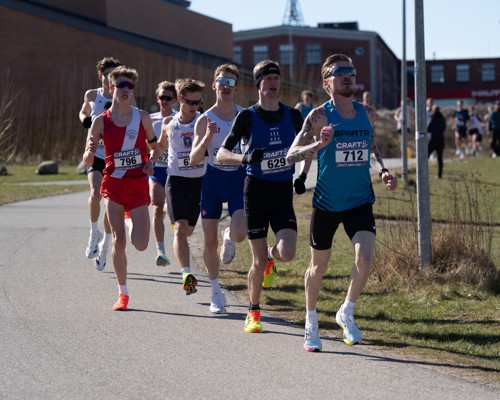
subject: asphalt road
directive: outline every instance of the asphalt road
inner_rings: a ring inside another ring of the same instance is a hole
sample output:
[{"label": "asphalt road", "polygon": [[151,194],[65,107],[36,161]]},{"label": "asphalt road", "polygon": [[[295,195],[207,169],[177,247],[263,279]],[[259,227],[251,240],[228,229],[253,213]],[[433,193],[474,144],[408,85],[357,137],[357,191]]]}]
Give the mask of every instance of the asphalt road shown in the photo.
[{"label": "asphalt road", "polygon": [[[347,347],[341,339],[341,331],[334,337],[323,337],[324,353],[307,353],[303,348],[303,329],[263,313],[264,334],[249,334],[242,332],[246,311],[245,301],[229,294],[227,314],[211,315],[208,309],[210,291],[207,277],[194,265],[200,284],[198,293],[187,297],[180,288],[181,277],[177,265],[161,268],[154,264],[154,241],[150,239],[150,247],[142,254],[128,245],[130,308],[128,312],[112,312],[111,308],[117,297],[117,289],[111,263],[100,273],[84,255],[88,232],[86,192],[0,206],[0,399],[145,399],[256,399],[314,399],[318,398],[367,399],[500,399],[500,390],[473,383],[435,371],[435,364],[410,361],[371,353],[361,346]],[[171,249],[171,231],[167,229],[167,249]],[[199,226],[193,241],[199,241],[201,230]]]}]

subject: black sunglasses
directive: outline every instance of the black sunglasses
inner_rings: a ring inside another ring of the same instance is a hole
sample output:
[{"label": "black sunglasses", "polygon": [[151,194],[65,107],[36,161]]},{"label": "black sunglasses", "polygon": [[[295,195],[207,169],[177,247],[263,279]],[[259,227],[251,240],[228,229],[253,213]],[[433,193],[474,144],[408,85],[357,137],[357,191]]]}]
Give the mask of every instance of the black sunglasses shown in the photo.
[{"label": "black sunglasses", "polygon": [[170,96],[163,95],[158,97],[161,101],[172,101],[174,98]]},{"label": "black sunglasses", "polygon": [[198,100],[192,100],[184,98],[183,98],[186,103],[187,104],[191,106],[197,106],[201,104],[203,104],[203,99],[201,98]]},{"label": "black sunglasses", "polygon": [[135,86],[133,83],[126,81],[121,81],[123,82],[116,83],[113,85],[117,88],[124,89],[122,88],[127,88],[131,90],[133,90]]}]

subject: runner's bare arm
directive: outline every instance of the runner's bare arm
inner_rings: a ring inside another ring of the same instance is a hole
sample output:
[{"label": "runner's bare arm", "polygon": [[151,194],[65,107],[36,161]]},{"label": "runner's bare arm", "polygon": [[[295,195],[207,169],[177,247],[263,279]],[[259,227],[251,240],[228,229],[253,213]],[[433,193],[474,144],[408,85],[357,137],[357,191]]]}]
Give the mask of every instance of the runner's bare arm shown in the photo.
[{"label": "runner's bare arm", "polygon": [[83,160],[87,168],[91,166],[94,159],[94,156],[97,149],[97,145],[99,142],[101,140],[104,126],[102,116],[97,116],[94,120],[89,130],[89,134],[84,154],[83,155]]},{"label": "runner's bare arm", "polygon": [[327,120],[326,113],[323,107],[318,107],[309,114],[304,121],[303,127],[295,139],[287,154],[287,162],[291,164],[309,159],[320,149],[328,144],[331,140],[333,133],[333,126],[327,125]]}]

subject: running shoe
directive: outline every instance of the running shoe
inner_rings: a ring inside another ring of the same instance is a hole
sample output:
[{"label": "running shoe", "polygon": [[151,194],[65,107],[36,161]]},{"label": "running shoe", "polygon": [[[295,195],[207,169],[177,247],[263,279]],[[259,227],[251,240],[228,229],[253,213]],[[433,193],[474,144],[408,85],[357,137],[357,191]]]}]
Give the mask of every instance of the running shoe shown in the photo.
[{"label": "running shoe", "polygon": [[318,324],[312,325],[306,323],[305,330],[304,343],[304,347],[306,351],[311,352],[322,352],[322,344],[319,335],[318,328]]},{"label": "running shoe", "polygon": [[126,211],[124,215],[124,221],[126,229],[127,231],[128,229],[128,235],[131,242],[132,242],[132,229],[133,225],[131,217],[129,212]]},{"label": "running shoe", "polygon": [[105,251],[102,250],[102,241],[99,245],[99,253],[97,258],[95,258],[95,266],[98,271],[102,271],[105,267],[106,266],[107,250]]},{"label": "running shoe", "polygon": [[98,256],[99,252],[99,243],[102,239],[103,238],[103,234],[99,231],[98,231],[96,236],[90,236],[89,239],[85,254],[87,258],[92,259]]},{"label": "running shoe", "polygon": [[244,331],[248,333],[262,333],[263,331],[262,326],[260,320],[260,310],[249,310],[246,317]]},{"label": "running shoe", "polygon": [[117,302],[115,303],[113,307],[113,311],[126,311],[127,309],[129,298],[129,296],[124,294],[119,294],[119,298]]},{"label": "running shoe", "polygon": [[226,299],[225,295],[223,291],[222,291],[216,295],[212,295],[211,299],[210,308],[210,312],[217,314],[225,313]]},{"label": "running shoe", "polygon": [[277,272],[274,260],[268,260],[268,263],[266,268],[264,272],[264,278],[262,284],[263,288],[268,288],[272,287],[275,283],[277,274]]},{"label": "running shoe", "polygon": [[165,253],[159,253],[156,258],[156,265],[159,266],[166,266],[170,265],[170,261]]},{"label": "running shoe", "polygon": [[360,331],[355,321],[353,316],[347,316],[341,312],[342,308],[337,311],[336,316],[336,321],[339,326],[343,329],[343,339],[346,344],[350,346],[362,343],[362,336]]},{"label": "running shoe", "polygon": [[223,242],[220,248],[220,252],[219,254],[220,260],[223,264],[227,265],[227,264],[231,263],[235,256],[236,249],[235,242],[231,240],[229,234],[230,228],[226,227],[222,232]]},{"label": "running shoe", "polygon": [[183,280],[183,290],[185,290],[187,296],[197,292],[197,288],[195,287],[199,284],[198,283],[195,277],[190,273],[184,275]]}]

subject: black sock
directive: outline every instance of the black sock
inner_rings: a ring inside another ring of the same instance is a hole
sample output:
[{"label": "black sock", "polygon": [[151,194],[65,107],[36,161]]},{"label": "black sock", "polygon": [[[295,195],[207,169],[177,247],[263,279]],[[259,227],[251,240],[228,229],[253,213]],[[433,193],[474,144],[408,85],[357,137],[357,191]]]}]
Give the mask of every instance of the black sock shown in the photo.
[{"label": "black sock", "polygon": [[250,311],[253,311],[260,310],[260,305],[258,304],[254,305],[250,303],[249,308]]}]

